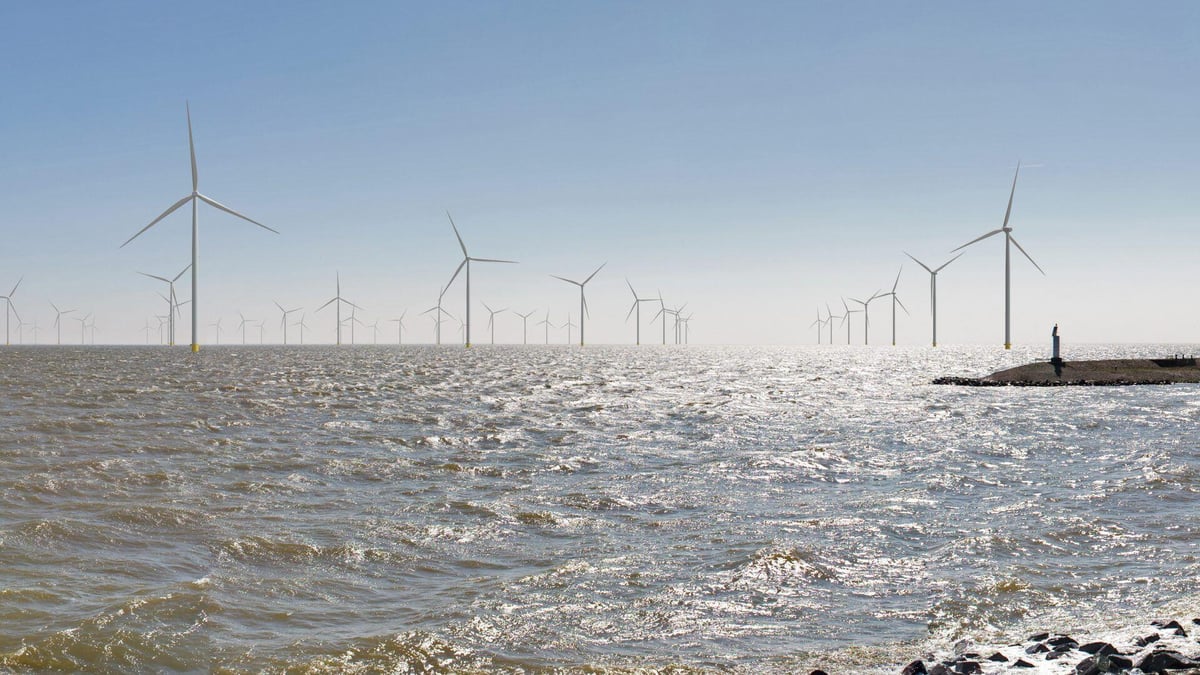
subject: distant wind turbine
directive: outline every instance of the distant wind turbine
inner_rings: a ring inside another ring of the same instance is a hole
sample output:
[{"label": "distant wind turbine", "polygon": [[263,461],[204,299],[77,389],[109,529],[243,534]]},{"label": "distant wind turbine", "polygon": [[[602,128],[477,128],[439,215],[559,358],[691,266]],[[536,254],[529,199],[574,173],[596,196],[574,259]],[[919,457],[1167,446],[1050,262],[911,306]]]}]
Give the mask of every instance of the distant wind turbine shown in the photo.
[{"label": "distant wind turbine", "polygon": [[281,304],[276,301],[273,301],[276,306],[281,312],[281,326],[283,334],[283,344],[287,346],[287,320],[288,314],[301,310],[301,308],[290,309],[285,309]]},{"label": "distant wind turbine", "polygon": [[937,347],[937,300],[936,302],[937,275],[940,271],[963,255],[965,253],[961,253],[934,269],[932,269],[911,255],[906,252],[907,256],[923,268],[930,274],[931,290],[932,337],[932,346]]},{"label": "distant wind turbine", "polygon": [[817,328],[818,345],[822,344],[821,340],[822,332],[824,325],[825,321],[821,317],[820,313],[820,309],[818,306],[817,316],[815,321],[811,324],[810,323],[810,328],[814,326]]},{"label": "distant wind turbine", "polygon": [[585,293],[585,287],[607,263],[605,262],[583,281],[581,282],[555,275],[551,275],[552,277],[578,286],[580,290],[581,322],[579,326],[580,330],[580,346],[584,346],[585,342],[584,337],[584,331],[585,317],[589,315],[586,302]]},{"label": "distant wind turbine", "polygon": [[437,305],[421,313],[428,314],[432,312],[437,312],[433,318],[435,325],[435,341],[437,345],[441,345],[441,325],[443,321],[443,314],[454,320],[455,317],[441,306],[448,287],[443,287],[438,296]]},{"label": "distant wind turbine", "polygon": [[220,340],[222,328],[221,323],[221,319],[219,317],[218,320],[215,322],[209,325],[216,328],[216,345],[220,346]]},{"label": "distant wind turbine", "polygon": [[1010,218],[1017,179],[1019,175],[1020,163],[1018,163],[1014,177],[1002,227],[987,233],[951,251],[957,251],[982,240],[1001,233],[1005,234],[1005,338],[1004,345],[1005,349],[1011,349],[1011,293],[1010,244],[1015,245],[1022,254],[1045,276],[1044,271],[1020,245],[1011,235],[1012,229],[1008,224]]},{"label": "distant wind turbine", "polygon": [[198,330],[199,326],[198,311],[198,216],[197,212],[198,202],[202,201],[212,206],[276,234],[279,232],[250,218],[198,192],[198,174],[190,116],[190,106],[187,106],[187,117],[189,148],[191,160],[192,192],[175,203],[141,230],[123,243],[122,248],[182,206],[190,202],[192,214],[192,240],[191,283],[192,338],[191,351],[199,352]]},{"label": "distant wind turbine", "polygon": [[571,329],[577,326],[572,322],[570,313],[568,313],[568,318],[566,323],[562,327],[567,328],[567,344],[572,344],[571,333]]},{"label": "distant wind turbine", "polygon": [[350,326],[351,334],[351,345],[355,345],[355,324],[366,326],[366,324],[357,318],[356,313],[357,309],[360,309],[356,306],[352,305],[351,314],[347,321]]},{"label": "distant wind turbine", "polygon": [[80,321],[81,325],[81,345],[86,344],[86,335],[87,321],[91,316],[90,312],[89,314],[81,318],[77,317],[73,317],[74,320]]},{"label": "distant wind turbine", "polygon": [[516,264],[516,261],[495,259],[475,258],[470,256],[451,216],[447,210],[447,214],[464,256],[462,261],[447,284],[447,288],[451,285],[459,273],[465,266],[465,287],[466,291],[465,310],[465,347],[471,347],[470,310],[470,262],[486,262]]},{"label": "distant wind turbine", "polygon": [[517,312],[513,312],[518,316],[522,318],[523,322],[523,344],[528,344],[527,339],[527,319],[534,314],[536,310],[523,314]]},{"label": "distant wind turbine", "polygon": [[892,305],[892,346],[896,346],[896,309],[897,303],[904,310],[906,314],[910,314],[907,309],[900,300],[897,294],[898,281],[902,272],[902,265],[894,282],[891,292],[883,293],[878,297],[886,297],[890,296],[893,300]]},{"label": "distant wind turbine", "polygon": [[492,310],[486,303],[482,303],[487,311],[489,312],[489,316],[488,327],[490,331],[490,343],[494,346],[494,318],[496,314],[507,311],[507,308],[503,308],[498,310]]},{"label": "distant wind turbine", "polygon": [[833,343],[833,318],[841,318],[845,315],[833,315],[828,303],[826,303],[826,307],[827,317],[826,321],[828,325],[829,343],[831,346]]},{"label": "distant wind turbine", "polygon": [[636,313],[637,317],[636,322],[636,340],[635,344],[640,345],[640,304],[644,302],[654,302],[658,300],[654,298],[641,299],[632,286],[631,282],[626,278],[627,284],[634,299],[630,310],[626,318],[626,323],[630,315]]},{"label": "distant wind turbine", "polygon": [[851,301],[858,303],[863,306],[864,320],[864,345],[869,344],[869,303],[882,296],[878,290],[868,298],[866,301],[850,298]]},{"label": "distant wind turbine", "polygon": [[246,343],[246,331],[245,331],[247,323],[253,323],[249,320],[240,312],[238,312],[239,316],[241,320],[238,326],[238,329],[241,330],[242,338],[242,344],[245,345]]},{"label": "distant wind turbine", "polygon": [[844,306],[844,315],[842,315],[842,323],[847,327],[847,345],[851,344],[851,330],[850,321],[852,313],[856,313],[863,312],[863,310],[851,310],[847,304],[845,298],[841,298]]},{"label": "distant wind turbine", "polygon": [[403,344],[404,319],[408,310],[405,310],[400,317],[395,319],[391,319],[390,322],[396,322],[398,325],[398,346]]},{"label": "distant wind turbine", "polygon": [[341,297],[340,292],[340,271],[336,275],[336,295],[331,299],[316,309],[317,313],[332,303],[336,303],[336,345],[342,345],[342,332],[341,305],[345,303],[353,308],[362,309],[353,303]]},{"label": "distant wind turbine", "polygon": [[173,346],[175,343],[175,318],[178,313],[178,309],[179,303],[175,292],[174,283],[187,272],[191,265],[189,264],[174,277],[170,278],[154,275],[142,272],[137,272],[141,275],[167,283],[169,291],[169,297],[167,297],[168,306],[168,343]]},{"label": "distant wind turbine", "polygon": [[553,325],[549,320],[549,309],[547,309],[545,319],[537,323],[536,325],[542,325],[546,327],[544,328],[545,334],[545,344],[548,345],[549,344],[548,337],[548,331]]},{"label": "distant wind turbine", "polygon": [[23,279],[22,276],[14,286],[8,295],[0,297],[6,301],[6,311],[5,322],[6,326],[5,337],[5,344],[10,345],[9,332],[10,313],[16,316],[19,323],[21,320],[19,314],[13,305],[12,298]]},{"label": "distant wind turbine", "polygon": [[301,320],[297,323],[293,325],[300,328],[300,344],[303,345],[304,343],[304,330],[308,328],[305,320],[306,318],[306,314],[302,314]]},{"label": "distant wind turbine", "polygon": [[54,323],[54,325],[57,331],[57,343],[61,346],[61,318],[63,315],[73,313],[75,309],[64,310],[60,310],[53,302],[49,302],[56,313],[56,317]]}]

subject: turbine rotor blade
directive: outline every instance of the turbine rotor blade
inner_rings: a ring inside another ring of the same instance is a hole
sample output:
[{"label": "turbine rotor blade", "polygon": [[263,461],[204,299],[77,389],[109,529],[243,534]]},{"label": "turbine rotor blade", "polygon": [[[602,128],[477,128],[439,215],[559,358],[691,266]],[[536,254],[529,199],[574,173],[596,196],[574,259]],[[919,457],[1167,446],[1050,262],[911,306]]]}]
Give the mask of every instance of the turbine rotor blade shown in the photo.
[{"label": "turbine rotor blade", "polygon": [[1019,161],[1015,172],[1009,199],[1004,218],[1003,225],[1002,227],[1007,228],[1011,213],[1014,195],[1015,195],[1015,188],[1019,174],[1020,163]]},{"label": "turbine rotor blade", "polygon": [[163,277],[142,272],[138,272],[138,274],[168,283],[172,283],[172,281]]},{"label": "turbine rotor blade", "polygon": [[172,283],[180,278],[191,268],[190,262],[187,266],[171,280]]},{"label": "turbine rotor blade", "polygon": [[549,275],[552,277],[582,287],[583,284],[579,282],[559,276],[555,275]]},{"label": "turbine rotor blade", "polygon": [[590,275],[584,280],[581,285],[585,285],[587,283],[602,269],[607,265],[607,261],[601,265]]},{"label": "turbine rotor blade", "polygon": [[448,210],[446,211],[447,215],[454,232],[462,250],[464,257],[469,258],[469,255],[466,248],[464,243]]},{"label": "turbine rotor blade", "polygon": [[905,251],[905,255],[907,256],[923,268],[932,274],[935,271],[930,269],[930,268],[910,254]]},{"label": "turbine rotor blade", "polygon": [[938,272],[947,266],[962,256],[966,252],[961,253],[948,261],[941,266],[932,272],[934,273]]},{"label": "turbine rotor blade", "polygon": [[192,127],[190,116],[190,103],[185,102],[185,106],[187,118],[188,133],[191,168],[193,192],[196,192],[198,188],[198,176],[197,163],[195,154]]},{"label": "turbine rotor blade", "polygon": [[1012,242],[1029,261],[1044,275],[1046,274],[1040,267],[1015,239],[1010,234],[1009,238]]},{"label": "turbine rotor blade", "polygon": [[496,259],[474,258],[469,258],[469,260],[479,262],[505,263],[510,264],[518,264],[517,261],[506,260]]},{"label": "turbine rotor blade", "polygon": [[952,252],[960,250],[977,242],[1003,232],[1003,229],[996,229],[969,242],[952,250]]},{"label": "turbine rotor blade", "polygon": [[339,299],[338,297],[335,297],[322,305],[315,310],[317,312],[321,311],[324,308]]},{"label": "turbine rotor blade", "polygon": [[443,289],[441,294],[439,296],[439,303],[441,298],[449,287],[457,277],[459,273],[467,263],[469,260],[469,258],[465,258],[459,265],[456,269],[452,276]]},{"label": "turbine rotor blade", "polygon": [[195,193],[198,198],[215,207],[228,213],[260,227],[274,233],[279,234],[278,231],[254,220],[200,193]]},{"label": "turbine rotor blade", "polygon": [[164,218],[169,215],[190,200],[193,199],[193,195],[189,195],[181,199],[170,207],[156,218],[149,224],[140,230],[134,235],[124,242],[119,248],[122,248],[159,222]]}]

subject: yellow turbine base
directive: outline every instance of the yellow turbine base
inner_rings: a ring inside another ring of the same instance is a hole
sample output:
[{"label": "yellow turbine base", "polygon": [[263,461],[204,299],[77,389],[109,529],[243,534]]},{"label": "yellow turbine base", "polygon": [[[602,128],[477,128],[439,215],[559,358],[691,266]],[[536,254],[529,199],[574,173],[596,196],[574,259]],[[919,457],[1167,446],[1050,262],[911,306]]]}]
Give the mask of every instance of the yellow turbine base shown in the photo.
[{"label": "yellow turbine base", "polygon": [[1011,343],[1005,343],[1004,347],[1006,350],[1010,350],[1011,348]]},{"label": "yellow turbine base", "polygon": [[470,348],[471,347],[471,343],[468,342],[464,344],[466,348]]},{"label": "yellow turbine base", "polygon": [[191,346],[191,351],[194,353],[198,353],[200,350],[200,345],[198,344],[193,343]]}]

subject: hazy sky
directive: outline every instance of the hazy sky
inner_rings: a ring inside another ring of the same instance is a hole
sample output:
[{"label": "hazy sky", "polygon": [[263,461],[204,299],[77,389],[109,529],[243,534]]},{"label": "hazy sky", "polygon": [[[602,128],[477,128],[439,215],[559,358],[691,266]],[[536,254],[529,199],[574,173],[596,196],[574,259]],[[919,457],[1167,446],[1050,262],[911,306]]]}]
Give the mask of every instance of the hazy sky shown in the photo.
[{"label": "hazy sky", "polygon": [[[279,237],[207,207],[201,208],[201,342],[210,343],[219,316],[231,341],[239,313],[268,320],[267,341],[279,341],[277,301],[307,310],[308,341],[333,341],[332,307],[314,316],[341,274],[344,296],[365,308],[367,323],[409,312],[407,340],[432,341],[432,322],[422,316],[462,257],[444,214],[450,209],[473,255],[519,260],[516,266],[479,265],[473,269],[473,300],[578,322],[578,290],[548,275],[580,278],[609,262],[589,287],[589,342],[632,342],[627,276],[641,293],[688,305],[693,343],[812,343],[815,307],[890,287],[902,263],[899,342],[917,345],[929,341],[929,279],[901,251],[940,265],[955,247],[1000,226],[1015,163],[1025,162],[1010,224],[1046,276],[1018,257],[1013,261],[1014,341],[1043,342],[1057,321],[1067,342],[1197,342],[1196,213],[1200,213],[1199,40],[1197,3],[605,2],[409,3],[254,2],[0,3],[0,60],[5,90],[0,113],[0,294],[25,277],[15,299],[23,319],[40,324],[40,342],[53,340],[50,301],[97,315],[100,342],[142,342],[143,322],[166,309],[156,284],[135,271],[172,276],[190,261],[190,220],[184,208],[122,250],[118,246],[190,190],[184,103],[191,102],[202,192],[282,232]],[[975,246],[939,276],[939,338],[944,344],[1003,342],[1003,243],[995,237]],[[872,343],[890,340],[890,308],[872,304]],[[520,341],[520,318],[502,313],[496,341]],[[475,304],[474,342],[487,342],[486,313]],[[447,294],[449,311],[462,316],[462,280]],[[381,323],[381,340],[395,341],[395,323]],[[63,332],[78,342],[77,321]]]}]

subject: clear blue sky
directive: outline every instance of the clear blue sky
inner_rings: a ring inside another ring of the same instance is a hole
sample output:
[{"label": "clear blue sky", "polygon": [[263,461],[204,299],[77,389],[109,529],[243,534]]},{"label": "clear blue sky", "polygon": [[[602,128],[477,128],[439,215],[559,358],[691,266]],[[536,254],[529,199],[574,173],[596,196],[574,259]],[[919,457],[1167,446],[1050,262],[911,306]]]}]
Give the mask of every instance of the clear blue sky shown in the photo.
[{"label": "clear blue sky", "polygon": [[[1014,259],[1014,339],[1041,343],[1056,320],[1070,341],[1199,341],[1195,224],[1200,208],[1198,94],[1200,5],[1194,3],[688,2],[350,3],[6,3],[0,6],[0,49],[5,93],[0,112],[0,294],[23,276],[16,307],[51,340],[52,302],[96,314],[102,342],[140,342],[145,319],[164,310],[155,283],[134,273],[173,274],[189,262],[189,217],[183,209],[122,250],[120,244],[190,189],[183,102],[191,101],[202,192],[283,232],[278,237],[208,208],[201,208],[201,323],[223,318],[228,342],[239,313],[268,320],[267,341],[280,340],[273,300],[308,311],[309,340],[333,341],[333,314],[311,312],[330,297],[339,270],[345,296],[366,308],[367,323],[427,309],[461,258],[443,211],[452,211],[473,255],[517,259],[520,266],[476,266],[472,296],[491,305],[578,319],[578,292],[548,275],[581,277],[608,261],[589,289],[589,342],[632,342],[627,276],[642,293],[689,305],[693,343],[807,343],[816,305],[889,287],[908,251],[932,263],[948,259],[950,249],[1000,225],[1014,165],[1025,162],[1013,212],[1014,234],[1048,274]],[[946,343],[1001,343],[1003,335],[1003,245],[997,237],[977,245],[939,276],[939,338]],[[908,262],[898,288],[913,316],[899,319],[900,342],[928,342],[928,276]],[[886,306],[872,304],[872,343],[888,341]],[[498,316],[497,341],[520,341],[520,319]],[[408,339],[432,341],[432,322],[412,317]],[[475,304],[474,341],[487,342],[486,314]],[[448,294],[450,311],[462,315],[461,280]]]}]

